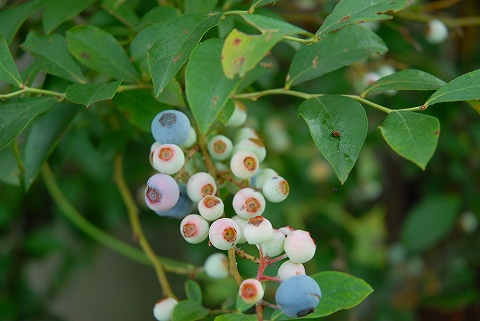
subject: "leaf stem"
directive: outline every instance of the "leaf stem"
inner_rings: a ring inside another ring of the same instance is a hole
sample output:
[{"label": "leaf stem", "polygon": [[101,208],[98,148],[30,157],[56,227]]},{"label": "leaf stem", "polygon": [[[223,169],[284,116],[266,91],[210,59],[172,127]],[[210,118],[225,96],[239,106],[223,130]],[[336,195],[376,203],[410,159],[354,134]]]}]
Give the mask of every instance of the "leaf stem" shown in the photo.
[{"label": "leaf stem", "polygon": [[[87,235],[99,243],[115,251],[132,260],[145,265],[151,265],[151,262],[142,251],[116,238],[95,226],[83,217],[68,200],[59,187],[49,166],[45,163],[41,172],[45,185],[52,198],[70,222]],[[199,269],[191,265],[187,266],[182,262],[178,262],[167,258],[159,257],[158,259],[162,261],[167,271],[182,274],[191,275]]]},{"label": "leaf stem", "polygon": [[392,112],[393,110],[383,106],[370,101],[357,95],[341,95],[341,96],[350,98],[358,101],[359,102],[372,107],[379,110],[384,112],[388,114]]},{"label": "leaf stem", "polygon": [[304,44],[310,44],[318,42],[321,39],[317,36],[312,36],[306,39],[289,36],[283,36],[283,39],[286,40]]},{"label": "leaf stem", "polygon": [[153,85],[149,84],[137,84],[135,85],[120,85],[117,90],[118,93],[124,91],[130,90],[145,89],[149,89],[153,88]]},{"label": "leaf stem", "polygon": [[430,20],[435,19],[441,20],[446,25],[451,28],[459,27],[468,26],[480,25],[480,17],[478,16],[465,17],[455,18],[436,16],[427,15],[423,13],[419,13],[407,10],[401,11],[391,14],[395,17],[408,20],[416,21],[424,23],[428,23]]},{"label": "leaf stem", "polygon": [[163,291],[166,296],[177,299],[172,290],[167,278],[163,264],[158,259],[143,232],[138,215],[139,211],[124,179],[122,167],[122,158],[121,154],[117,154],[115,158],[114,178],[127,210],[131,226],[132,226],[134,237],[139,243],[142,249],[154,267],[158,280]]},{"label": "leaf stem", "polygon": [[61,100],[65,99],[66,94],[64,93],[57,92],[43,89],[36,88],[32,88],[27,86],[23,86],[22,89],[19,90],[8,94],[0,95],[0,99],[6,99],[24,94],[25,93],[32,93],[51,96],[54,96]]},{"label": "leaf stem", "polygon": [[275,89],[270,89],[262,91],[257,92],[240,94],[236,94],[231,97],[234,99],[249,99],[255,101],[260,98],[264,96],[273,95],[288,95],[306,99],[322,96],[324,95],[322,94],[310,94],[297,91],[293,91],[288,89],[282,88],[277,88]]}]

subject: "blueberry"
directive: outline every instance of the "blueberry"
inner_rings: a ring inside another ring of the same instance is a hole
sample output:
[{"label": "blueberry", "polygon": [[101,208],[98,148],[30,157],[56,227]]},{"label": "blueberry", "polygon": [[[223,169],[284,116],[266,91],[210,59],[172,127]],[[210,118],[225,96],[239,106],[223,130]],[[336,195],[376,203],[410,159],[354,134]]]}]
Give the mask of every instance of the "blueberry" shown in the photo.
[{"label": "blueberry", "polygon": [[160,216],[182,219],[186,216],[191,213],[194,207],[194,203],[188,196],[185,184],[178,184],[180,193],[179,198],[176,204],[171,209],[164,211],[155,211]]},{"label": "blueberry", "polygon": [[156,141],[162,144],[171,144],[180,145],[184,143],[187,139],[189,135],[191,126],[188,117],[183,113],[179,111],[173,110],[165,110],[156,115],[152,122],[151,128],[152,134]]},{"label": "blueberry", "polygon": [[277,290],[275,297],[276,303],[281,308],[282,313],[290,317],[302,317],[312,313],[319,303],[321,296],[321,291],[319,286],[315,280],[309,276],[305,275],[298,275],[289,278],[281,283]]}]

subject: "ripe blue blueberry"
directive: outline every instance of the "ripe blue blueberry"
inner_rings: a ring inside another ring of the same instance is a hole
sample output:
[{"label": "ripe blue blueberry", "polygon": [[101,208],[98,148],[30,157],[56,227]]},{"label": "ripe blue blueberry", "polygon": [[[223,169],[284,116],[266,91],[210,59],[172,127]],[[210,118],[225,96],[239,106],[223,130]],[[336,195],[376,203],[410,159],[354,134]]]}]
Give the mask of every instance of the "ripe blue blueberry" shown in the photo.
[{"label": "ripe blue blueberry", "polygon": [[152,134],[156,141],[162,144],[171,144],[180,145],[184,143],[187,139],[189,135],[191,126],[188,117],[183,113],[179,111],[173,110],[165,110],[156,115],[152,122],[151,127]]},{"label": "ripe blue blueberry", "polygon": [[283,314],[292,317],[302,317],[312,313],[319,303],[321,296],[321,291],[319,286],[315,280],[309,276],[305,275],[298,275],[289,278],[281,283],[276,292],[275,299]]},{"label": "ripe blue blueberry", "polygon": [[178,201],[171,209],[163,211],[155,211],[160,216],[182,219],[186,216],[191,213],[194,207],[194,203],[188,196],[185,184],[179,184],[179,188],[180,192]]}]

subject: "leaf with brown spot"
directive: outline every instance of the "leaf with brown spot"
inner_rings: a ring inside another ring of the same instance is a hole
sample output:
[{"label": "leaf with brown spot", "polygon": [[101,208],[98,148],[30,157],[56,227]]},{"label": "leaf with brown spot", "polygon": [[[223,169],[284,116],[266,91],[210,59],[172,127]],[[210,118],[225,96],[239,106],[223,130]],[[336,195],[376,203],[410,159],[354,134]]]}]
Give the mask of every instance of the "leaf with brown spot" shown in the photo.
[{"label": "leaf with brown spot", "polygon": [[349,25],[367,21],[371,21],[391,19],[392,17],[387,13],[392,13],[403,9],[408,5],[407,0],[341,0],[336,6],[333,11],[325,20],[315,35],[320,35],[334,31]]},{"label": "leaf with brown spot", "polygon": [[222,63],[223,71],[228,78],[233,79],[236,75],[242,77],[259,63],[272,47],[281,40],[284,34],[277,32],[267,32],[261,35],[249,35],[241,32],[236,29],[233,29],[225,40],[221,55],[223,56]]}]

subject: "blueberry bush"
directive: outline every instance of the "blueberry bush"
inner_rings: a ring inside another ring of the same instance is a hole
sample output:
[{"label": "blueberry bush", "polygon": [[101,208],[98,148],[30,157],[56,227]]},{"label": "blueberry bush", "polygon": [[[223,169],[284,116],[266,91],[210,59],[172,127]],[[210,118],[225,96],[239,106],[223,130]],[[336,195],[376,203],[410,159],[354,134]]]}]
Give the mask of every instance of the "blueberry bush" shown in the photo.
[{"label": "blueberry bush", "polygon": [[[480,68],[480,7],[476,1],[338,0],[275,1],[271,0],[33,0],[25,1],[0,1],[0,196],[0,320],[81,320],[90,319],[195,321],[322,319],[331,320],[473,320],[480,316],[480,270],[478,221],[480,214]],[[100,249],[112,251],[120,263],[107,262],[109,274],[120,273],[128,260],[135,263],[130,275],[116,278],[114,284],[145,282],[138,291],[125,287],[125,295],[106,281],[106,274],[95,281],[89,291],[106,291],[100,314],[81,300],[69,308],[61,307],[67,286],[85,266],[95,265]]]}]

